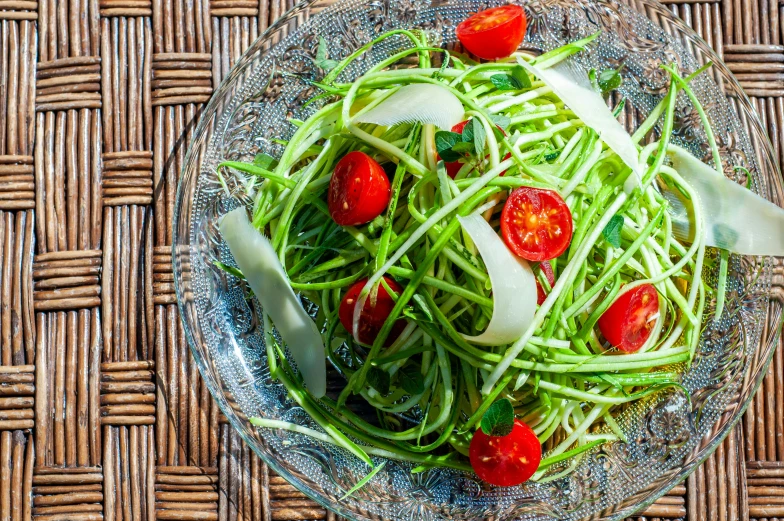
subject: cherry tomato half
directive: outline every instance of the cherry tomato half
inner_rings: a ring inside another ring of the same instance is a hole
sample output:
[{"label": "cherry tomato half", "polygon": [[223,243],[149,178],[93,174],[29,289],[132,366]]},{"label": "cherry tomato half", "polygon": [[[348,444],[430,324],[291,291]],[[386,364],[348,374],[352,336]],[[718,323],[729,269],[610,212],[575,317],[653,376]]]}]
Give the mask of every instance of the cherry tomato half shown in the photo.
[{"label": "cherry tomato half", "polygon": [[[544,261],[539,264],[539,269],[544,273],[547,280],[551,288],[555,285],[555,279],[553,270],[551,265],[549,261]],[[536,284],[537,288],[537,305],[541,306],[544,302],[546,300],[547,294],[541,284],[537,280]]]},{"label": "cherry tomato half", "polygon": [[523,8],[517,5],[505,5],[478,12],[459,24],[456,30],[456,35],[466,49],[478,57],[489,60],[493,60],[510,56],[519,46],[522,42],[526,31],[527,21]]},{"label": "cherry tomato half", "polygon": [[[369,297],[366,301],[360,316],[358,328],[358,335],[361,343],[369,345],[373,344],[384,323],[395,305],[394,301],[383,285],[380,285],[377,293],[376,305],[372,306]],[[339,318],[342,325],[350,334],[353,330],[353,319],[354,311],[359,294],[366,283],[368,279],[363,279],[353,284],[342,299],[339,309]],[[398,319],[384,343],[387,347],[393,343],[405,327],[407,322],[403,319]],[[389,287],[396,293],[399,294],[404,290],[397,282],[385,275],[384,279]]]},{"label": "cherry tomato half", "polygon": [[471,441],[469,449],[469,455],[471,466],[479,478],[493,485],[506,487],[520,484],[528,480],[536,471],[540,463],[542,454],[541,445],[534,432],[529,426],[519,420],[515,420],[512,431],[507,436],[489,436],[480,429],[475,432]]},{"label": "cherry tomato half", "polygon": [[390,183],[382,167],[373,159],[365,153],[358,151],[352,151],[345,156],[336,164],[330,183],[328,193],[328,206],[330,214],[335,222],[342,226],[349,226],[365,224],[381,214],[387,207],[390,197]]},{"label": "cherry tomato half", "polygon": [[[445,162],[446,171],[450,178],[454,179],[462,167],[464,163],[457,161],[452,162]],[[451,131],[455,133],[462,134],[463,130],[470,120],[465,120],[453,126]],[[507,153],[503,160],[511,158],[511,154]],[[504,136],[506,136],[506,134],[502,128],[498,127]],[[502,176],[506,173],[506,170],[499,175]]]},{"label": "cherry tomato half", "polygon": [[655,323],[655,317],[659,310],[658,291],[650,284],[644,284],[622,294],[613,303],[602,315],[597,322],[603,336],[615,347],[624,352],[634,352],[640,349],[648,339]]},{"label": "cherry tomato half", "polygon": [[541,261],[555,258],[562,254],[568,247],[572,236],[573,226],[570,210],[562,198],[554,191],[525,187],[520,187],[513,191],[507,199],[501,215],[501,229],[504,240],[513,253],[525,259],[532,261]]}]

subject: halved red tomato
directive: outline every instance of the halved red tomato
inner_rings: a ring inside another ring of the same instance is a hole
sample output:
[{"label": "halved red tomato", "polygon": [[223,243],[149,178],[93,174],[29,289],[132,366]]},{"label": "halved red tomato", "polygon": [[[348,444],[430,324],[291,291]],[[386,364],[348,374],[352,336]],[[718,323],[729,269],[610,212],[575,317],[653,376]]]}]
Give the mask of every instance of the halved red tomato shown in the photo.
[{"label": "halved red tomato", "polygon": [[480,58],[491,60],[510,56],[521,44],[525,35],[527,20],[523,8],[517,5],[510,4],[485,10],[477,13],[460,23],[455,31],[459,40],[468,51]]},{"label": "halved red tomato", "polygon": [[572,236],[573,226],[570,210],[558,193],[554,191],[528,187],[520,187],[513,191],[506,200],[501,216],[501,231],[506,244],[516,255],[531,261],[542,261],[555,258],[562,254],[568,247]]},{"label": "halved red tomato", "polygon": [[598,320],[598,326],[603,336],[615,347],[624,352],[634,352],[640,349],[648,339],[652,331],[659,308],[658,291],[650,284],[643,284],[620,295]]},{"label": "halved red tomato", "polygon": [[[454,179],[462,167],[464,163],[459,161],[455,161],[453,162],[446,162],[444,163],[447,173],[450,178]],[[455,133],[462,134],[463,130],[470,120],[465,120],[453,126],[451,131]],[[511,159],[511,153],[507,153],[503,160]],[[505,137],[507,135],[502,128],[498,127]],[[506,170],[499,175],[502,176],[506,173]],[[441,159],[437,155],[437,159]]]},{"label": "halved red tomato", "polygon": [[[360,342],[367,345],[372,345],[396,303],[386,290],[384,286],[380,284],[375,305],[371,305],[371,299],[367,299],[360,315],[358,327],[358,334]],[[353,330],[353,321],[354,311],[360,292],[367,282],[366,278],[353,284],[342,299],[339,309],[339,319],[344,328],[351,334]],[[385,347],[391,345],[397,338],[405,327],[406,323],[405,319],[398,319],[384,343]],[[395,293],[399,294],[404,290],[394,279],[385,276],[384,279],[388,285]]]},{"label": "halved red tomato", "polygon": [[[540,263],[538,268],[543,272],[551,288],[555,285],[555,280],[554,273],[550,261],[544,261]],[[537,280],[536,284],[537,288],[537,305],[542,305],[546,299],[547,294],[541,284]]]},{"label": "halved red tomato", "polygon": [[365,153],[358,151],[352,151],[345,156],[336,164],[330,183],[328,193],[328,206],[330,214],[335,222],[342,226],[352,226],[364,224],[372,220],[383,212],[389,203],[390,195],[390,185],[389,180],[381,165]]},{"label": "halved red tomato", "polygon": [[479,478],[493,485],[505,487],[518,485],[528,480],[536,471],[541,460],[542,452],[541,445],[534,432],[528,425],[516,419],[511,432],[505,436],[491,436],[486,434],[480,429],[475,432],[470,443],[469,452],[470,464]]}]

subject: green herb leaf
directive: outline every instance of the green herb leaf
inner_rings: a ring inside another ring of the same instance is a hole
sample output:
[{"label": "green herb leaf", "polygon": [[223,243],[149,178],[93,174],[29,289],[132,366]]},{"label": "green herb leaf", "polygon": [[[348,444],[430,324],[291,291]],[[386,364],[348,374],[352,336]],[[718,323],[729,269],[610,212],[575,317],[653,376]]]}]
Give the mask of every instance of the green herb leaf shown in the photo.
[{"label": "green herb leaf", "polygon": [[599,74],[597,83],[603,94],[605,95],[614,90],[618,89],[622,83],[622,77],[620,73],[624,65],[622,65],[617,69],[606,69]]},{"label": "green herb leaf", "polygon": [[461,136],[462,141],[466,143],[473,143],[473,124],[474,118],[472,118],[463,128]]},{"label": "green herb leaf", "polygon": [[338,65],[338,61],[327,59],[327,44],[324,38],[321,35],[319,38],[319,43],[314,64],[321,69],[328,71],[334,68]]},{"label": "green herb leaf", "polygon": [[424,378],[419,367],[420,366],[408,364],[408,365],[402,367],[398,373],[400,384],[403,389],[412,396],[420,394],[424,392]]},{"label": "green herb leaf", "polygon": [[521,84],[521,88],[527,89],[532,87],[530,79],[526,70],[522,66],[518,65],[512,69],[511,75]]},{"label": "green herb leaf", "polygon": [[385,395],[389,393],[390,383],[390,378],[389,373],[376,367],[372,367],[367,374],[367,380],[370,386],[372,387],[382,395]]},{"label": "green herb leaf", "polygon": [[498,127],[505,130],[511,123],[511,119],[507,116],[498,114],[496,115],[491,115],[490,118],[493,123]]},{"label": "green herb leaf", "polygon": [[615,248],[619,248],[621,244],[621,231],[623,227],[624,220],[622,216],[618,215],[614,215],[603,229],[602,234],[607,242]]},{"label": "green herb leaf", "polygon": [[462,141],[462,135],[457,133],[446,131],[437,131],[435,134],[435,142],[437,151],[440,155],[442,151],[449,150],[456,144]]},{"label": "green herb leaf", "polygon": [[560,154],[560,152],[561,151],[557,150],[552,152],[544,154],[544,158],[546,161],[550,161],[556,159]]},{"label": "green herb leaf", "polygon": [[276,165],[277,167],[278,162],[275,158],[265,153],[259,153],[254,157],[253,164],[254,165],[267,170],[272,170]]},{"label": "green herb leaf", "polygon": [[452,147],[462,141],[462,135],[457,133],[446,131],[438,131],[435,135],[435,143],[438,154],[445,162],[454,162],[462,157],[457,153],[452,151]]},{"label": "green herb leaf", "polygon": [[463,155],[452,151],[451,149],[447,149],[439,153],[440,157],[446,162],[455,162],[462,158]]},{"label": "green herb leaf", "polygon": [[484,433],[491,436],[506,436],[511,432],[514,424],[514,409],[509,399],[503,398],[492,404],[487,410],[481,420],[481,428]]},{"label": "green herb leaf", "polygon": [[473,126],[473,143],[475,152],[477,156],[482,157],[484,151],[486,140],[486,133],[484,127],[481,122],[478,118],[474,118],[469,125],[466,125],[466,127]]},{"label": "green herb leaf", "polygon": [[523,88],[523,84],[519,80],[513,76],[508,74],[496,74],[491,76],[490,80],[497,89],[502,91],[509,90],[519,90]]},{"label": "green herb leaf", "polygon": [[452,146],[451,151],[462,155],[467,154],[473,153],[474,149],[474,144],[471,142],[460,142]]}]

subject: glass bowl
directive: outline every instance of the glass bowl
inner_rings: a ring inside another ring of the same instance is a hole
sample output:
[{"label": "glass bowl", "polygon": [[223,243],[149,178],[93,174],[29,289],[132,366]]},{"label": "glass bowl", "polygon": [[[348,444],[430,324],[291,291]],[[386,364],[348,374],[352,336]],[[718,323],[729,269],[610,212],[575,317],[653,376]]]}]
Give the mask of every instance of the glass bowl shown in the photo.
[{"label": "glass bowl", "polygon": [[[682,480],[711,453],[742,415],[765,373],[778,338],[775,333],[782,315],[782,304],[771,299],[771,258],[732,256],[726,306],[722,321],[714,322],[709,301],[699,348],[692,366],[683,369],[683,390],[664,390],[624,410],[618,419],[627,441],[605,442],[580,458],[573,473],[544,483],[528,483],[514,488],[493,488],[470,474],[438,469],[412,474],[410,465],[393,461],[348,499],[339,498],[369,471],[366,465],[339,449],[295,433],[255,429],[246,418],[258,415],[317,428],[306,414],[287,397],[284,389],[270,379],[256,301],[246,302],[242,284],[213,265],[231,258],[216,228],[217,217],[239,204],[220,184],[215,167],[222,160],[252,160],[257,153],[281,154],[273,138],[288,138],[295,128],[287,118],[305,119],[317,106],[304,104],[319,92],[311,83],[325,73],[313,64],[320,41],[326,42],[329,59],[341,59],[382,32],[395,28],[416,28],[427,31],[431,40],[445,46],[454,45],[454,26],[471,13],[501,3],[495,0],[315,0],[296,6],[272,26],[246,51],[204,110],[188,152],[178,190],[173,225],[173,253],[177,298],[189,344],[206,384],[231,424],[271,468],[313,499],[349,519],[427,520],[446,519],[620,519],[641,509]],[[623,122],[632,130],[666,92],[669,79],[659,65],[674,63],[688,73],[711,60],[716,64],[692,84],[717,135],[726,175],[749,184],[754,191],[781,204],[782,183],[769,140],[747,97],[717,56],[692,30],[653,0],[529,0],[522,2],[530,22],[524,47],[543,51],[600,31],[602,36],[579,59],[581,67],[603,69],[624,63],[621,93],[627,100]],[[678,102],[673,140],[705,159],[710,153],[699,119],[684,95]],[[389,39],[370,50],[341,74],[347,82],[405,45],[403,40]],[[241,179],[226,178],[229,192],[242,193]],[[568,461],[549,472],[556,473],[572,462]],[[716,277],[709,267],[704,276]]]}]

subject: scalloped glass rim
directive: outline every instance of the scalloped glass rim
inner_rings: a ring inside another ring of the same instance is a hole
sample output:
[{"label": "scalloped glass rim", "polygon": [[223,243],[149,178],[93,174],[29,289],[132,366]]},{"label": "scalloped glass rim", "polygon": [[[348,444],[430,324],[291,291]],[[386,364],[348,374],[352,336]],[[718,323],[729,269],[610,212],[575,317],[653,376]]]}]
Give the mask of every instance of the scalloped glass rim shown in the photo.
[{"label": "scalloped glass rim", "polygon": [[[271,107],[276,100],[286,100],[288,84],[274,86],[274,73],[256,96],[244,97],[242,105],[234,106],[233,102],[246,83],[252,87],[258,61],[275,52],[285,43],[291,44],[291,37],[317,15],[323,18],[331,15],[348,27],[342,15],[350,11],[352,1],[312,0],[297,5],[263,33],[234,66],[203,112],[185,159],[182,178],[178,187],[173,219],[173,259],[178,305],[185,333],[204,382],[233,427],[257,454],[277,472],[314,500],[343,516],[354,519],[374,518],[379,515],[352,498],[337,505],[325,492],[323,483],[316,484],[305,470],[291,467],[291,461],[272,454],[270,445],[285,437],[269,431],[262,436],[244,420],[247,403],[237,403],[243,400],[242,390],[249,387],[257,394],[256,386],[264,372],[258,361],[249,365],[244,348],[245,336],[218,328],[208,333],[202,326],[207,318],[196,302],[201,298],[221,299],[211,281],[207,298],[196,284],[205,282],[198,278],[205,243],[215,239],[209,233],[209,219],[203,217],[216,208],[193,208],[204,203],[204,173],[200,170],[208,155],[205,148],[215,141],[216,127],[221,127],[221,144],[224,145],[227,123],[234,123],[242,109],[255,106]],[[778,338],[779,328],[775,326],[781,319],[781,306],[768,298],[769,292],[761,290],[747,309],[744,294],[740,298],[740,311],[752,310],[756,319],[768,319],[771,335],[762,342],[762,337],[746,354],[743,377],[736,383],[730,382],[716,390],[716,397],[732,386],[733,394],[723,406],[709,432],[697,439],[694,449],[684,455],[684,464],[678,468],[663,472],[640,490],[634,490],[621,500],[605,506],[603,497],[585,500],[585,491],[580,490],[582,504],[593,501],[592,508],[584,512],[593,519],[620,519],[645,507],[682,480],[710,455],[739,420],[765,375]],[[728,116],[741,126],[738,130],[738,143],[724,143],[731,168],[735,153],[745,154],[745,163],[754,173],[754,188],[760,193],[781,203],[781,179],[771,146],[761,123],[750,102],[725,66],[705,42],[661,5],[650,0],[633,0],[631,8],[653,20],[653,25],[669,34],[666,38],[676,40],[688,49],[689,55],[674,56],[677,61],[695,57],[700,64],[712,59],[715,63],[713,77],[723,89],[722,95],[732,100],[734,113]],[[542,501],[532,496],[530,503],[514,502],[503,510],[491,508],[503,504],[503,497],[492,496],[493,492],[479,489],[478,498],[484,491],[495,502],[483,510],[458,507],[444,510],[445,505],[407,495],[395,505],[397,510],[381,509],[389,518],[408,519],[470,518],[498,515],[505,517],[534,516],[538,519],[555,517],[535,504]],[[590,0],[531,0],[522,2],[530,14],[540,13],[549,8],[584,12],[589,26],[593,17],[602,28],[620,38],[637,38],[633,45],[647,45],[651,38],[627,20],[609,19],[618,26],[604,27],[607,10],[622,10],[617,1],[597,2]],[[402,23],[420,21],[417,16],[430,9],[448,14],[449,9],[480,4],[469,1],[454,1],[378,0],[367,4],[367,9],[381,11],[380,17],[392,18],[391,12],[396,8]],[[224,335],[219,349],[240,364],[237,381],[229,382],[236,387],[229,389],[223,375],[227,369],[209,349],[213,347],[205,337],[216,332]],[[275,152],[263,134],[257,141],[261,128],[251,123],[242,129],[254,139],[252,147],[243,142],[241,154],[245,157],[257,150]],[[424,488],[434,498],[444,498],[436,489],[444,479],[431,471],[423,481],[411,482],[411,488]],[[303,77],[313,72],[301,66],[308,51],[303,43],[288,60],[302,69],[295,71]],[[769,265],[763,260],[752,261],[761,278],[770,278]],[[744,342],[748,342],[746,323],[740,320],[736,326]],[[446,496],[457,501],[473,484],[465,482],[465,488]],[[556,512],[583,514],[583,506],[570,510],[562,510],[563,497]],[[610,461],[612,449],[590,457],[604,457],[599,463]],[[271,87],[277,87],[277,98],[268,99],[264,97]],[[363,30],[360,24],[343,29],[343,34]],[[233,108],[230,122],[222,117],[227,106]],[[643,85],[645,79],[628,72],[631,79]],[[683,125],[685,144],[690,144],[687,125]],[[558,30],[569,31],[571,20],[567,20]],[[529,32],[534,33],[538,19],[534,16]],[[656,403],[674,404],[673,400],[666,397]],[[545,25],[543,31],[553,31],[555,24]],[[645,104],[644,95],[638,94],[635,100]],[[249,318],[250,324],[241,324],[251,330],[253,318]],[[670,425],[674,418],[665,418],[665,425]],[[673,432],[672,428],[663,435],[667,439]],[[289,418],[302,423],[308,420],[301,418]],[[571,494],[575,492],[559,490],[559,494]],[[755,277],[752,289],[757,288],[758,281]],[[540,20],[550,21],[549,13]],[[614,465],[623,458],[616,455]],[[330,53],[335,48],[330,39]],[[362,40],[355,35],[347,39]],[[736,263],[739,271],[746,269]],[[445,31],[442,18],[441,33]],[[378,500],[374,505],[387,503]],[[304,99],[293,99],[301,104]],[[615,56],[601,57],[612,60]],[[620,469],[632,473],[631,469]],[[750,326],[762,327],[757,323]]]}]

